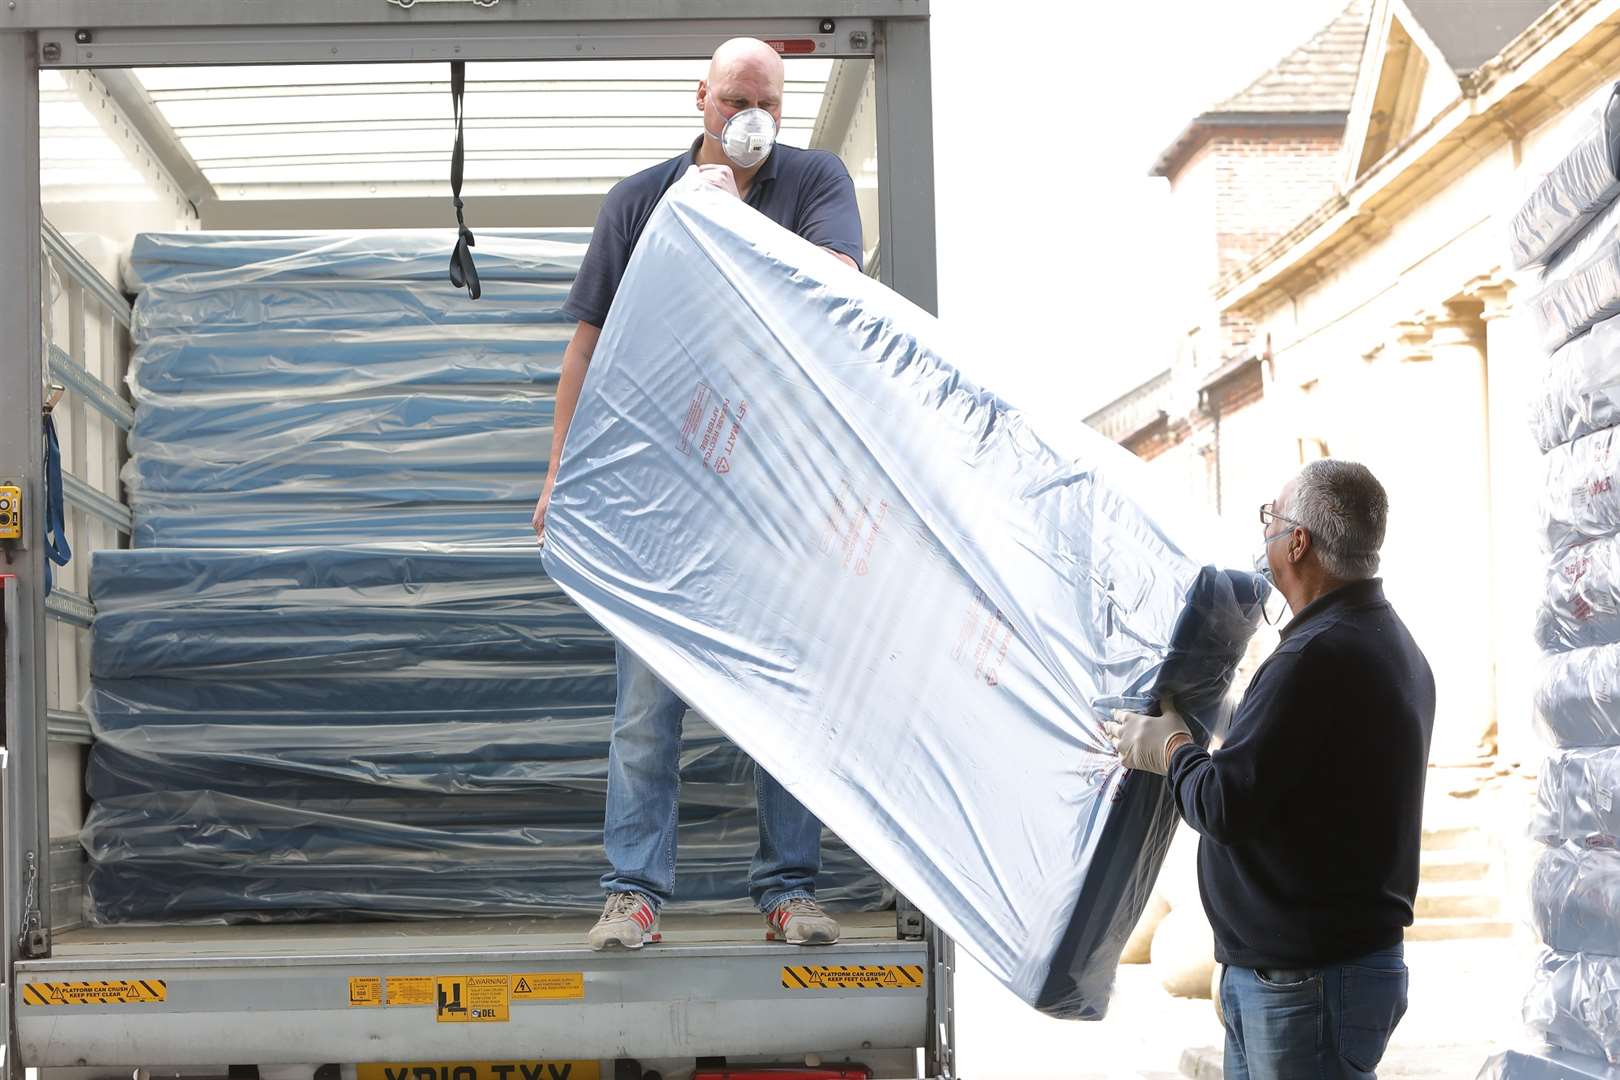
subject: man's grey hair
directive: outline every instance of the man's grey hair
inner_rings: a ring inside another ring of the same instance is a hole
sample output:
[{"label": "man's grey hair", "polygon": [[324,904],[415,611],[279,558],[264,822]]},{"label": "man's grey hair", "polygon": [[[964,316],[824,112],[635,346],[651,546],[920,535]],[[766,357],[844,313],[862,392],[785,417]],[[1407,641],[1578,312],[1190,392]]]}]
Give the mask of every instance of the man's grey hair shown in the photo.
[{"label": "man's grey hair", "polygon": [[1332,577],[1345,581],[1357,581],[1376,576],[1380,562],[1379,552],[1385,536],[1388,507],[1386,491],[1370,470],[1359,463],[1325,458],[1308,463],[1297,476],[1286,515],[1309,532],[1322,567]]}]

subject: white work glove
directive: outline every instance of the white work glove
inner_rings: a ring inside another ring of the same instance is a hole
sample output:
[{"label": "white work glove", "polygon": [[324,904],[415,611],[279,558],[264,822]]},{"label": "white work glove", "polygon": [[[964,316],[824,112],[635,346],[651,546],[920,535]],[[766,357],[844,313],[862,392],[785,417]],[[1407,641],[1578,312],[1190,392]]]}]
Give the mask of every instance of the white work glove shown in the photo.
[{"label": "white work glove", "polygon": [[1129,769],[1167,775],[1172,740],[1180,736],[1191,742],[1191,733],[1179,714],[1169,704],[1164,704],[1162,714],[1154,716],[1123,710],[1113,710],[1112,719],[1103,721],[1104,731],[1120,753],[1123,764]]},{"label": "white work glove", "polygon": [[729,166],[715,164],[691,165],[686,175],[690,177],[695,173],[700,181],[714,187],[735,197],[740,198],[735,175]]}]

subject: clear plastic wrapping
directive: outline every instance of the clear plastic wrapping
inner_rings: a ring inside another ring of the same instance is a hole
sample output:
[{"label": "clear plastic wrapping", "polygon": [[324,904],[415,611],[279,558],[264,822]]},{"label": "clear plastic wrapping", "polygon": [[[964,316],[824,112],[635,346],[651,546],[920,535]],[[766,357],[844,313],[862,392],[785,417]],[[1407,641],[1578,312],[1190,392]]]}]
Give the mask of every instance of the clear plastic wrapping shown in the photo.
[{"label": "clear plastic wrapping", "polygon": [[[125,267],[125,281],[133,292],[158,284],[177,291],[211,291],[248,285],[277,285],[338,279],[346,281],[445,282],[447,261],[457,239],[454,230],[417,230],[390,232],[216,232],[144,233],[136,236]],[[589,241],[589,229],[517,230],[479,229],[475,256],[481,279],[492,281],[556,282],[574,278]]]},{"label": "clear plastic wrapping", "polygon": [[505,388],[515,392],[554,388],[571,327],[478,327],[364,330],[283,330],[249,333],[172,335],[150,341],[135,349],[128,380],[135,402],[181,406],[194,403],[221,407],[245,402],[299,398],[342,399],[350,396],[422,388]]},{"label": "clear plastic wrapping", "polygon": [[1541,664],[1534,702],[1534,716],[1539,733],[1544,740],[1558,747],[1579,747],[1620,745],[1620,644],[1606,644],[1546,656]]},{"label": "clear plastic wrapping", "polygon": [[350,498],[339,496],[279,498],[255,495],[189,493],[182,495],[145,495],[134,521],[133,544],[145,548],[276,547],[291,543],[343,545],[430,540],[471,544],[532,539],[530,523],[536,499],[527,496],[500,502],[442,503]]},{"label": "clear plastic wrapping", "polygon": [[150,285],[143,288],[134,305],[132,335],[137,345],[168,337],[248,333],[318,331],[345,333],[356,330],[485,325],[526,334],[547,323],[572,329],[573,323],[560,312],[571,285],[566,281],[482,281],[481,297],[475,301],[446,280],[414,282],[370,281],[353,282],[330,278],[303,282],[296,281],[198,289],[184,286]]},{"label": "clear plastic wrapping", "polygon": [[505,546],[463,547],[424,544],[325,550],[315,557],[307,549],[161,551],[147,550],[98,551],[92,555],[92,595],[98,605],[91,673],[99,679],[120,679],[228,669],[233,677],[319,675],[393,668],[429,661],[607,661],[613,658],[613,640],[542,574],[540,554],[531,542]]},{"label": "clear plastic wrapping", "polygon": [[1541,180],[1515,214],[1510,224],[1511,258],[1516,269],[1542,263],[1558,253],[1591,219],[1620,195],[1620,96],[1610,96],[1593,123],[1557,165]]},{"label": "clear plastic wrapping", "polygon": [[1538,801],[1532,824],[1532,836],[1545,843],[1556,844],[1567,842],[1596,848],[1620,846],[1620,813],[1616,812],[1615,797],[1620,788],[1620,746],[1564,750],[1551,755],[1544,764],[1539,778]]},{"label": "clear plastic wrapping", "polygon": [[1566,276],[1549,282],[1527,303],[1535,318],[1541,346],[1549,354],[1599,323],[1620,314],[1620,244],[1606,244],[1589,260],[1569,270]]},{"label": "clear plastic wrapping", "polygon": [[1600,430],[1620,425],[1620,317],[1600,322],[1589,331],[1564,345],[1552,357],[1539,392],[1532,401],[1532,429],[1543,452]]},{"label": "clear plastic wrapping", "polygon": [[1587,848],[1572,844],[1562,844],[1545,849],[1537,861],[1531,880],[1532,912],[1538,935],[1547,945],[1564,953],[1587,952],[1620,957],[1620,852],[1610,848]]},{"label": "clear plastic wrapping", "polygon": [[1620,1080],[1620,1067],[1611,1066],[1601,1058],[1578,1054],[1558,1047],[1542,1047],[1534,1049],[1509,1050],[1492,1056],[1477,1075],[1476,1080]]},{"label": "clear plastic wrapping", "polygon": [[1543,541],[1547,549],[1556,554],[1576,544],[1620,533],[1620,444],[1616,434],[1620,429],[1608,428],[1552,449],[1544,458],[1545,484],[1541,507]]},{"label": "clear plastic wrapping", "polygon": [[1620,958],[1586,953],[1565,953],[1550,949],[1542,953],[1524,1004],[1525,1024],[1553,1045],[1620,1065]]},{"label": "clear plastic wrapping", "polygon": [[[92,908],[101,921],[300,917],[316,913],[379,916],[466,914],[581,914],[600,907],[601,806],[591,815],[562,812],[542,801],[501,799],[488,807],[462,796],[443,808],[404,798],[287,802],[212,792],[177,791],[96,802],[81,836],[93,864],[90,885]],[[758,843],[752,803],[683,816],[678,840],[682,852],[676,889],[683,910],[720,911],[748,908],[746,867]],[[892,903],[892,894],[835,836],[825,838],[817,895],[834,907],[873,909]]]},{"label": "clear plastic wrapping", "polygon": [[1545,593],[1536,619],[1536,639],[1544,650],[1562,650],[1620,642],[1620,537],[1608,537],[1572,547],[1552,561],[1547,575]]},{"label": "clear plastic wrapping", "polygon": [[947,339],[930,316],[731,198],[683,183],[670,190],[645,229],[603,331],[568,439],[547,521],[547,570],[602,624],[747,751],[1017,996],[1056,1016],[1101,1018],[1119,954],[1147,898],[1177,819],[1162,777],[1124,772],[1100,725],[1107,707],[1171,697],[1204,731],[1220,723],[1233,670],[1253,631],[1267,587],[1251,574],[1216,570],[1198,549],[1202,534],[1156,503],[1142,462],[1078,423],[1051,439],[1005,402],[967,382],[938,350]]}]

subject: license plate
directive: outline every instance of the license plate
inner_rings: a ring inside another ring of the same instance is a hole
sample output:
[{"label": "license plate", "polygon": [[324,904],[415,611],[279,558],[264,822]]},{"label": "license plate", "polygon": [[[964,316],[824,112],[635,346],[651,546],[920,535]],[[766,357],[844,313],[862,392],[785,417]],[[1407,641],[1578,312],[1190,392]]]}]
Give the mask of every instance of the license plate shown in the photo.
[{"label": "license plate", "polygon": [[357,1067],[357,1080],[601,1080],[600,1061],[537,1059],[524,1061],[481,1062],[399,1063],[362,1064]]}]

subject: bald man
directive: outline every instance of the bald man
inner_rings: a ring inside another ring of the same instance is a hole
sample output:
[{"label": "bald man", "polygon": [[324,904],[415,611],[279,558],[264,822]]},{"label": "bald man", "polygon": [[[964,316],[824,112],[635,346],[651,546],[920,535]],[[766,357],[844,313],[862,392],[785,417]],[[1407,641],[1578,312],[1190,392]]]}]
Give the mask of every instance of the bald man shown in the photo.
[{"label": "bald man", "polygon": [[[783,62],[777,53],[759,40],[743,38],[726,42],[715,53],[695,98],[705,128],[684,154],[620,181],[605,197],[586,256],[563,311],[578,322],[565,354],[557,395],[550,465],[532,522],[541,539],[556,469],[592,354],[635,245],[664,191],[691,171],[858,270],[863,248],[853,182],[835,155],[774,143],[783,103]],[[659,940],[660,909],[674,895],[681,728],[687,705],[622,645],[617,650],[617,697],[610,753],[604,845],[611,868],[601,881],[607,896],[602,917],[586,937],[592,949],[636,948]],[[815,879],[821,864],[821,824],[765,772],[755,768],[760,842],[750,873],[750,894],[765,917],[767,938],[805,946],[836,942],[840,927],[815,901]]]}]

